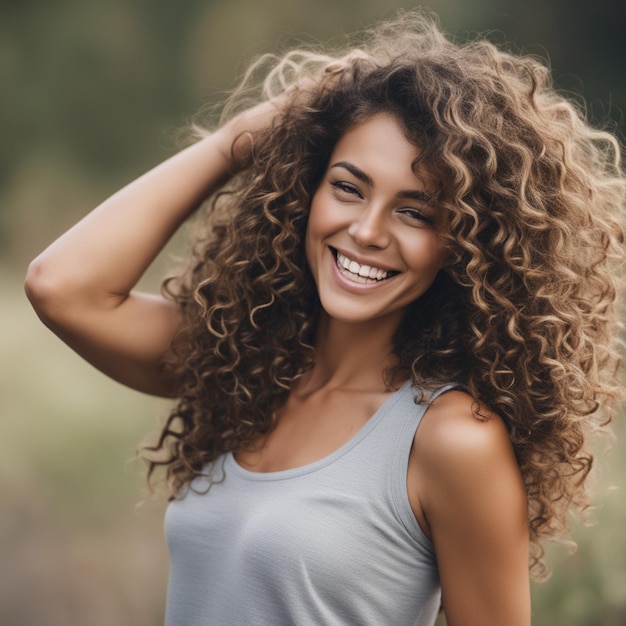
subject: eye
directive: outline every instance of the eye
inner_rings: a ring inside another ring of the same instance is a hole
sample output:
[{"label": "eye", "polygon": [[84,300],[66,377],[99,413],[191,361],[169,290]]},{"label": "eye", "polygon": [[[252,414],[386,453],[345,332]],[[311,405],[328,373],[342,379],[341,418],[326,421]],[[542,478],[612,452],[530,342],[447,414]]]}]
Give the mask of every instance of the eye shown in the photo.
[{"label": "eye", "polygon": [[330,184],[336,190],[338,197],[345,196],[350,196],[358,198],[362,198],[363,197],[357,187],[350,183],[343,181],[335,181]]},{"label": "eye", "polygon": [[399,213],[409,221],[413,223],[420,224],[435,225],[435,219],[430,215],[425,212],[418,209],[414,207],[408,207],[399,210]]}]

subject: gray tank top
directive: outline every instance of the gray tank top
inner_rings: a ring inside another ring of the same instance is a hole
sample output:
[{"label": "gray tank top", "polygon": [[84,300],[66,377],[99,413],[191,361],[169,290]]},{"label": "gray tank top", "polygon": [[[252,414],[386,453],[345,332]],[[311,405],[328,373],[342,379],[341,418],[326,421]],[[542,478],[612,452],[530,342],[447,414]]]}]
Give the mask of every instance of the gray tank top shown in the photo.
[{"label": "gray tank top", "polygon": [[[413,437],[428,404],[415,404],[415,391],[408,382],[389,397],[354,437],[332,454],[316,462],[290,470],[267,473],[250,472],[241,467],[230,453],[221,457],[213,473],[214,482],[207,493],[208,478],[197,478],[183,496],[169,505],[165,521],[171,565],[166,611],[166,626],[433,626],[440,603],[440,591],[436,560],[431,543],[417,523],[409,503],[406,488],[407,465]],[[448,385],[431,396],[430,400],[453,386]]]}]

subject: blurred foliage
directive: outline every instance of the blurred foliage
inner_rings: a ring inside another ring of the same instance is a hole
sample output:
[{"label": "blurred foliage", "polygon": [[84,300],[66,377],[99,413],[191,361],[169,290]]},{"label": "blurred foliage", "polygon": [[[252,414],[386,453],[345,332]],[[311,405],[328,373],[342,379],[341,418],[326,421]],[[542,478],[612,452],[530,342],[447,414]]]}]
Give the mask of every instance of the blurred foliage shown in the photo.
[{"label": "blurred foliage", "polygon": [[[303,41],[336,39],[411,4],[392,0],[149,0],[61,0],[51,3],[40,0],[0,0],[0,131],[0,254],[22,263],[29,253],[106,195],[108,191],[175,150],[174,131],[185,126],[190,116],[208,102],[218,102],[252,56]],[[429,4],[440,16],[445,29],[462,37],[486,29],[493,39],[551,60],[558,86],[585,96],[595,120],[611,117],[619,125],[626,95],[622,64],[626,54],[626,41],[621,32],[626,24],[626,4],[613,0],[528,0],[523,3],[512,0],[438,0]]]},{"label": "blurred foliage", "polygon": [[[19,288],[26,261],[112,191],[176,150],[178,133],[204,105],[220,102],[250,59],[260,52],[276,51],[301,42],[334,40],[415,3],[392,0],[65,0],[0,0],[0,277],[2,324],[0,328],[0,497],[0,623],[10,625],[69,626],[111,624],[142,626],[161,622],[168,560],[161,535],[163,503],[134,507],[143,496],[140,466],[126,463],[144,432],[157,428],[151,416],[164,414],[168,407],[116,385],[89,368],[44,329],[29,310]],[[557,85],[579,101],[586,100],[590,119],[621,132],[626,93],[622,64],[626,54],[626,3],[610,0],[549,0],[434,0],[428,5],[440,16],[443,28],[461,38],[488,30],[491,40],[549,59]],[[626,437],[625,424],[618,424],[618,444],[599,471],[597,527],[575,529],[580,548],[573,558],[554,550],[555,576],[546,584],[534,587],[535,626],[612,626],[626,623],[626,501],[614,485],[624,488]],[[147,282],[157,288],[156,271]]]}]

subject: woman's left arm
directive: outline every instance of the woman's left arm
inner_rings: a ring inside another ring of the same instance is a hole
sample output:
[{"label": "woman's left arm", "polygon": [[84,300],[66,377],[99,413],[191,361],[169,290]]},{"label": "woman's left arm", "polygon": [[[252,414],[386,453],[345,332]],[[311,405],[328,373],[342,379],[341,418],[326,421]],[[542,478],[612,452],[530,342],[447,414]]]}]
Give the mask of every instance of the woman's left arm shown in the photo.
[{"label": "woman's left arm", "polygon": [[500,417],[481,410],[488,419],[478,419],[474,413],[475,403],[467,394],[456,391],[441,395],[427,411],[416,435],[412,457],[414,461],[409,468],[409,495],[422,514],[423,523],[433,542],[437,558],[442,588],[442,600],[448,626],[530,626],[529,553],[529,536],[526,492],[506,428]]}]

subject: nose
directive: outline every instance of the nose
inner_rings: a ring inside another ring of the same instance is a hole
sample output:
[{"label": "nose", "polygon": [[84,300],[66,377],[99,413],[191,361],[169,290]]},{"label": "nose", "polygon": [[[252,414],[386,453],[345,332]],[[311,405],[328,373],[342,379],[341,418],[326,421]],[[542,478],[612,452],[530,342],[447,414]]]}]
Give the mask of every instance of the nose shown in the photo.
[{"label": "nose", "polygon": [[389,243],[389,233],[385,216],[383,211],[373,206],[368,206],[351,224],[348,229],[350,236],[361,246],[365,248],[385,248]]}]

